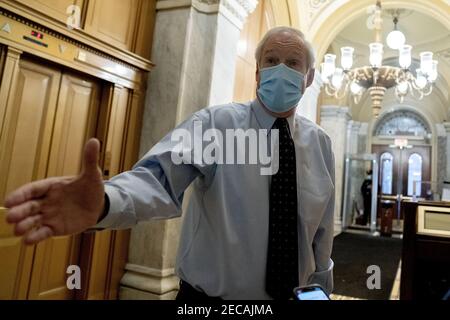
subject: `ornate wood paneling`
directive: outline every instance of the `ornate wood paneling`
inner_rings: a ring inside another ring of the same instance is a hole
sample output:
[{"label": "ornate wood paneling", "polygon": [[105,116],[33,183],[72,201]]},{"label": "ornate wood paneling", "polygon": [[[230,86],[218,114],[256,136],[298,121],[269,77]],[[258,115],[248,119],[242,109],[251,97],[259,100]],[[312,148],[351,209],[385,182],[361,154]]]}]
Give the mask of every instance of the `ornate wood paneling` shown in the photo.
[{"label": "ornate wood paneling", "polygon": [[[103,53],[95,50],[90,47],[66,37],[64,37],[50,30],[41,27],[27,20],[4,11],[0,9],[0,26],[8,25],[10,32],[0,32],[0,42],[9,46],[13,46],[23,51],[58,63],[105,80],[116,83],[129,88],[140,88],[146,72]],[[39,32],[42,38],[38,38],[32,35],[33,32]]]},{"label": "ornate wood paneling", "polygon": [[[39,0],[2,0],[0,6],[3,10],[20,17],[45,30],[50,30],[60,37],[65,37],[77,43],[79,48],[85,46],[109,57],[113,57],[140,69],[149,71],[153,64],[149,61],[152,36],[156,10],[156,0],[129,0],[125,1],[117,0],[64,0],[60,1],[54,0],[47,1]],[[80,28],[69,27],[67,20],[72,13],[69,7],[73,1],[80,14]],[[65,6],[67,11],[63,11]]]},{"label": "ornate wood paneling", "polygon": [[[55,114],[60,77],[60,73],[54,69],[37,65],[23,60],[18,60],[19,56],[16,52],[10,51],[6,63],[8,67],[3,76],[1,89],[8,92],[4,94],[6,107],[4,125],[0,135],[0,191],[0,204],[4,202],[5,194],[20,186],[33,180],[45,178],[46,174],[47,157],[49,152],[53,119]],[[2,258],[0,264],[1,273],[0,278],[0,296],[6,299],[27,297],[34,248],[24,246],[20,238],[14,237],[12,227],[7,225],[3,213],[0,217],[0,254]]]},{"label": "ornate wood paneling", "polygon": [[[81,169],[84,145],[89,138],[95,136],[96,127],[99,110],[100,87],[95,80],[68,73],[62,76],[53,133],[52,144],[48,164],[47,176],[68,176],[78,174]],[[74,297],[74,291],[67,290],[66,283],[67,276],[66,272],[68,265],[78,265],[81,235],[70,236],[53,238],[37,245],[29,294],[29,299],[69,299]]]},{"label": "ornate wood paneling", "polygon": [[[108,1],[96,0],[48,0],[4,0],[0,5],[0,27],[8,26],[0,34],[0,173],[4,179],[0,179],[0,255],[7,258],[0,260],[0,299],[28,298],[33,299],[117,299],[119,284],[127,257],[129,231],[107,231],[90,234],[53,238],[35,246],[25,247],[19,238],[13,236],[13,230],[5,221],[5,208],[1,207],[7,193],[25,183],[50,176],[73,175],[80,171],[83,146],[88,137],[97,136],[102,142],[100,164],[107,178],[131,167],[137,159],[147,73],[153,65],[149,61],[155,9],[155,0]],[[72,3],[82,6],[82,30],[70,30],[64,27],[65,8]],[[82,290],[69,291],[66,286],[67,267],[72,264],[80,265],[82,272]],[[21,53],[28,59],[21,60]],[[132,50],[145,58],[135,55]]]},{"label": "ornate wood paneling", "polygon": [[120,0],[96,0],[89,2],[85,31],[97,38],[118,47],[131,51],[134,46],[134,36],[137,32],[136,28],[138,24],[139,16],[139,10],[140,0],[130,0],[126,1]]},{"label": "ornate wood paneling", "polygon": [[70,5],[78,5],[82,8],[84,0],[22,0],[15,0],[18,2],[38,11],[42,14],[46,15],[55,19],[61,22],[66,23],[68,16],[67,10]]}]

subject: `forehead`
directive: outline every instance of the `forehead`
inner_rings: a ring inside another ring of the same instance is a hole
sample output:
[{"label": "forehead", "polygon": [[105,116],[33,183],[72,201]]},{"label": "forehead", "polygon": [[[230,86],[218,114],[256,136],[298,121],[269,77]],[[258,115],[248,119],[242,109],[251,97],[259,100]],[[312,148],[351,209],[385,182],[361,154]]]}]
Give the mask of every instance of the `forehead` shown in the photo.
[{"label": "forehead", "polygon": [[296,54],[302,56],[300,57],[305,57],[307,51],[304,43],[302,39],[297,35],[293,34],[289,32],[282,32],[273,35],[268,38],[264,46],[263,55],[267,53],[274,52],[279,52]]}]

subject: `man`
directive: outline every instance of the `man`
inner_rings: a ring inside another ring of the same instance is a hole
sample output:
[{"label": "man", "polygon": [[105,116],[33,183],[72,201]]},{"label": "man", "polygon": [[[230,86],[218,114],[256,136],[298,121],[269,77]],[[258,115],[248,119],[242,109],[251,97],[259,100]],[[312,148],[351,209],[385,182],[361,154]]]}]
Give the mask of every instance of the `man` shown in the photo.
[{"label": "man", "polygon": [[367,225],[367,223],[370,217],[371,212],[372,196],[372,170],[367,170],[366,173],[366,177],[361,186],[360,190],[363,198],[364,208],[363,216],[359,219],[358,220],[359,224],[363,225]]},{"label": "man", "polygon": [[[7,222],[15,224],[15,233],[23,237],[26,243],[33,244],[52,236],[82,232],[89,228],[128,228],[143,220],[180,217],[184,190],[192,184],[192,193],[183,224],[176,264],[176,273],[181,279],[178,299],[209,298],[236,299],[290,299],[295,286],[318,283],[331,292],[333,263],[330,258],[333,236],[334,182],[334,162],[330,139],[317,125],[295,114],[296,108],[307,86],[312,82],[314,58],[312,50],[301,32],[291,28],[282,27],[270,30],[256,50],[257,72],[257,100],[244,104],[235,103],[203,109],[178,126],[175,130],[187,132],[197,138],[199,134],[195,129],[200,123],[204,129],[214,129],[224,134],[226,130],[257,130],[269,136],[278,133],[279,163],[273,175],[261,175],[261,165],[248,165],[201,161],[174,163],[180,150],[178,142],[169,134],[153,147],[131,170],[104,182],[97,164],[99,149],[99,142],[92,138],[85,147],[83,170],[78,177],[59,177],[31,183],[11,193],[4,202],[8,209]],[[195,150],[188,143],[180,149],[195,157]]]}]

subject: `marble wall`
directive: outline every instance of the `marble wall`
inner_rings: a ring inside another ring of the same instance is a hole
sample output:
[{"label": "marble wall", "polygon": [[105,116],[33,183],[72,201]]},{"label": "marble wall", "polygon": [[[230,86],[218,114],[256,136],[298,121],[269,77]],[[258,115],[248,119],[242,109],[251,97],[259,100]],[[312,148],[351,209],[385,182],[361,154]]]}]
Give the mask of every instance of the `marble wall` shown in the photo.
[{"label": "marble wall", "polygon": [[340,233],[342,229],[342,222],[341,224],[342,216],[341,211],[343,192],[345,156],[347,148],[347,134],[348,122],[350,121],[351,117],[348,107],[343,107],[332,105],[325,105],[321,107],[321,120],[320,125],[330,137],[332,142],[333,150],[335,157],[335,190],[336,194],[335,207],[335,233]]},{"label": "marble wall", "polygon": [[225,16],[219,15],[217,19],[217,32],[215,44],[216,46],[213,61],[213,68],[209,98],[209,105],[217,105],[233,101],[235,76],[237,47],[240,37],[240,29],[229,21]]},{"label": "marble wall", "polygon": [[[167,10],[161,10],[157,12],[155,26],[155,34],[152,55],[152,59],[156,66],[149,76],[148,85],[141,136],[140,155],[142,156],[180,121],[179,117],[184,81],[186,74],[185,69],[186,42],[190,35],[189,25],[192,13],[190,7]],[[180,227],[180,219],[173,219],[140,223],[132,229],[130,241],[128,263],[125,267],[126,271],[121,281],[121,286],[119,295],[120,299],[169,299],[174,298],[178,287],[178,281],[174,275],[175,257],[173,253],[177,250],[178,243],[177,239]]]},{"label": "marble wall", "polygon": [[[233,97],[237,46],[240,36],[240,28],[248,10],[254,9],[255,0],[248,0],[252,4],[245,7],[246,1],[224,3],[217,1],[184,1],[158,0],[157,8],[152,59],[156,66],[149,76],[141,138],[140,153],[141,157],[166,134],[197,110],[213,105],[231,102]],[[126,271],[121,281],[119,299],[174,299],[178,289],[178,278],[173,274],[182,218],[141,223],[132,229],[129,250],[129,256]],[[189,188],[185,193],[183,207],[187,205],[189,198]],[[232,18],[232,12],[239,12],[239,18]],[[230,10],[232,5],[238,6],[236,11]]]},{"label": "marble wall", "polygon": [[188,30],[187,25],[191,14],[190,9],[184,8],[169,10],[162,10],[157,12],[155,23],[154,38],[152,54],[152,59],[156,66],[149,75],[142,131],[141,134],[141,143],[140,154],[143,155],[171,129],[175,126],[178,120],[176,116],[178,112],[178,106],[182,84],[181,80],[183,71],[186,41],[188,34]]}]

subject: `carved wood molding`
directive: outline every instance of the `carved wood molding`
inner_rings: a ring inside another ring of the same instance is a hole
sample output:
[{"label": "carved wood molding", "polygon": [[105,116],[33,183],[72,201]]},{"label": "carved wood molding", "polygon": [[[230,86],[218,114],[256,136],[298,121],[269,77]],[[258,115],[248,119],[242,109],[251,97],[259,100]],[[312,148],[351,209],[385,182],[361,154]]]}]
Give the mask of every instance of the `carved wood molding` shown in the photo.
[{"label": "carved wood molding", "polygon": [[84,50],[88,51],[112,61],[135,68],[147,71],[150,71],[154,66],[152,62],[134,53],[114,47],[108,45],[103,42],[92,37],[81,30],[71,30],[64,26],[61,26],[61,23],[45,17],[40,13],[19,3],[11,0],[2,0],[0,7],[0,14],[9,16],[24,22],[36,29],[68,42],[76,45]]},{"label": "carved wood molding", "polygon": [[63,35],[48,28],[31,21],[13,13],[5,10],[0,7],[0,15],[2,15],[12,19],[18,22],[26,25],[36,30],[46,34],[54,37],[67,43],[69,43],[81,49],[96,55],[97,56],[102,57],[120,65],[125,66],[135,71],[140,70],[133,65],[129,64],[110,55],[104,53],[83,43]]},{"label": "carved wood molding", "polygon": [[[0,43],[4,44],[10,48],[19,50],[92,75],[98,78],[132,89],[144,90],[146,84],[145,75],[147,70],[143,69],[100,51],[81,42],[73,39],[19,15],[0,7]],[[43,34],[44,40],[36,39],[29,35],[32,31],[36,31]],[[4,32],[5,26],[8,30]]]}]

